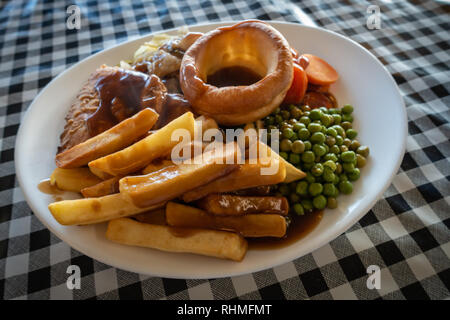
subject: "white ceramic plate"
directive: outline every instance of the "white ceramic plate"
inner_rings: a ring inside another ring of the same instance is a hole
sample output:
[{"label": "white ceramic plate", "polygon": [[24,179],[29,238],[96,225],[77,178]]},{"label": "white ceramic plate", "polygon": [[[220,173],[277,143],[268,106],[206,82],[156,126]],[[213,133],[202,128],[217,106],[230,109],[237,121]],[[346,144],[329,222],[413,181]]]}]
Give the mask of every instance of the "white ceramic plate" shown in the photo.
[{"label": "white ceramic plate", "polygon": [[[391,182],[398,169],[403,156],[407,132],[407,124],[405,108],[394,80],[378,60],[363,47],[345,37],[326,30],[288,23],[271,22],[299,52],[316,54],[331,64],[340,73],[340,79],[331,89],[338,99],[340,106],[348,102],[355,107],[355,127],[359,133],[358,138],[362,143],[370,147],[371,153],[367,164],[362,171],[362,177],[354,184],[354,192],[348,196],[339,196],[339,209],[326,211],[320,224],[304,238],[284,248],[265,250],[250,250],[241,263],[188,254],[177,254],[142,248],[119,245],[105,239],[106,224],[67,227],[58,225],[46,207],[53,199],[36,188],[41,179],[48,178],[55,167],[54,158],[64,123],[64,117],[76,94],[91,72],[102,64],[116,65],[120,60],[130,58],[140,44],[150,39],[151,35],[124,43],[91,56],[62,73],[44,88],[29,108],[20,127],[15,148],[16,173],[26,199],[36,216],[56,235],[75,249],[97,260],[115,267],[138,273],[171,278],[215,278],[255,272],[291,261],[324,245],[344,232],[361,218],[376,202]],[[206,32],[220,26],[233,24],[229,22],[194,26],[189,30]]]}]

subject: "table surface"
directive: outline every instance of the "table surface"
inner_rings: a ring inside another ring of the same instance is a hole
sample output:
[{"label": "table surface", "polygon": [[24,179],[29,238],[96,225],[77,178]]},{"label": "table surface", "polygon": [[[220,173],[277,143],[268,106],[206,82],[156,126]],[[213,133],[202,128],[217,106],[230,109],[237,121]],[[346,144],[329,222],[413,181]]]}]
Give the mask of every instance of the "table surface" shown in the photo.
[{"label": "table surface", "polygon": [[[449,298],[450,278],[450,163],[450,110],[450,5],[436,1],[379,1],[381,28],[370,30],[366,24],[373,2],[349,0],[345,1],[237,1],[223,0],[218,2],[205,0],[161,1],[112,1],[99,3],[81,0],[76,2],[81,10],[81,29],[72,31],[66,28],[67,8],[72,2],[58,1],[22,1],[2,2],[0,8],[0,299],[230,299],[442,299]],[[279,267],[238,277],[206,280],[177,280],[145,276],[120,270],[98,262],[72,249],[47,230],[33,214],[25,201],[15,176],[14,159],[15,138],[22,117],[35,96],[46,84],[68,67],[96,52],[135,37],[169,28],[212,21],[252,19],[294,22],[322,27],[347,36],[361,44],[379,58],[393,76],[401,91],[407,108],[409,132],[405,156],[393,183],[372,209],[356,224],[332,242],[310,254]],[[66,286],[68,265],[78,265],[81,270],[81,289],[69,290]],[[367,268],[370,264],[380,266],[381,289],[367,288]]]}]

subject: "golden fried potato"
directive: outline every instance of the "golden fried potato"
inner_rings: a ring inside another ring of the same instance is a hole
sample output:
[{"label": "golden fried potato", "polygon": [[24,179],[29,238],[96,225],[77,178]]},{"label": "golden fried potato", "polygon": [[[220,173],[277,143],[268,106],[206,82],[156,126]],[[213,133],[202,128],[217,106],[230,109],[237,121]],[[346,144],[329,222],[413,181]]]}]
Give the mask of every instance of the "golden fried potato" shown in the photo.
[{"label": "golden fried potato", "polygon": [[278,160],[284,163],[286,170],[286,176],[284,181],[282,182],[286,183],[289,183],[303,178],[307,175],[302,171],[294,166],[283,158],[281,157],[268,146],[259,140],[258,141],[258,147],[261,153],[276,157]]},{"label": "golden fried potato", "polygon": [[166,208],[166,220],[169,226],[188,228],[202,228],[223,230],[232,231],[239,233],[245,237],[283,237],[286,233],[287,225],[284,217],[277,214],[250,214],[239,216],[220,216],[212,215],[200,209],[172,202],[168,202]]},{"label": "golden fried potato", "polygon": [[[227,175],[195,189],[187,192],[183,196],[183,200],[186,202],[197,200],[213,193],[224,193],[253,187],[276,184],[285,181],[286,171],[284,163],[274,158],[270,158],[270,164],[263,164],[259,162],[255,164],[251,164],[247,163],[240,165],[238,169],[233,171]],[[275,174],[267,175],[261,175],[261,169],[272,165],[279,168],[278,169]],[[272,163],[277,161],[277,164]]]},{"label": "golden fried potato", "polygon": [[104,196],[116,193],[120,192],[119,191],[119,180],[122,178],[119,176],[117,176],[100,182],[100,183],[82,189],[81,192],[83,196],[87,198]]},{"label": "golden fried potato", "polygon": [[172,148],[180,142],[178,141],[172,141],[172,134],[178,129],[183,129],[190,134],[191,140],[194,136],[194,118],[192,112],[187,112],[154,133],[124,149],[93,161],[89,162],[89,168],[94,168],[114,176],[120,175],[124,175],[135,172],[143,168],[155,159],[170,155]]},{"label": "golden fried potato", "polygon": [[84,188],[92,186],[101,182],[101,179],[92,174],[88,168],[82,168],[66,169],[56,168],[53,172],[50,177],[50,183],[58,188],[62,190],[68,191],[79,192]]},{"label": "golden fried potato", "polygon": [[122,149],[130,145],[147,133],[156,122],[158,118],[158,114],[152,109],[146,108],[129,118],[124,120],[113,127],[100,134],[95,136],[56,155],[55,161],[57,166],[61,168],[76,168],[86,165],[91,161]]},{"label": "golden fried potato", "polygon": [[208,183],[216,179],[225,175],[238,168],[238,165],[232,164],[221,164],[205,161],[200,164],[184,164],[168,166],[158,171],[145,175],[124,177],[119,182],[120,193],[126,197],[137,206],[142,207],[149,206],[164,201],[173,199],[181,195],[187,191]]},{"label": "golden fried potato", "polygon": [[211,194],[195,203],[200,207],[212,215],[227,216],[231,215],[236,216],[254,213],[262,214],[266,213],[283,215],[287,215],[289,211],[289,205],[288,201],[285,197],[263,196],[241,196],[229,194]]},{"label": "golden fried potato", "polygon": [[151,163],[145,167],[142,171],[143,174],[145,175],[162,169],[167,167],[175,165],[171,160],[159,160],[161,161],[156,161]]},{"label": "golden fried potato", "polygon": [[107,239],[122,244],[156,249],[164,251],[173,252],[191,253],[237,261],[241,261],[245,255],[248,247],[247,241],[241,236],[237,234],[229,232],[213,230],[186,228],[176,228],[160,225],[155,225],[138,222],[128,218],[120,218],[109,222],[106,234]]},{"label": "golden fried potato", "polygon": [[119,193],[96,198],[86,198],[74,200],[67,200],[51,203],[48,207],[54,218],[62,225],[83,225],[97,223],[107,221],[113,219],[134,215],[142,212],[156,209],[164,206],[166,203],[161,203],[145,208],[141,208],[137,207],[128,201]]}]

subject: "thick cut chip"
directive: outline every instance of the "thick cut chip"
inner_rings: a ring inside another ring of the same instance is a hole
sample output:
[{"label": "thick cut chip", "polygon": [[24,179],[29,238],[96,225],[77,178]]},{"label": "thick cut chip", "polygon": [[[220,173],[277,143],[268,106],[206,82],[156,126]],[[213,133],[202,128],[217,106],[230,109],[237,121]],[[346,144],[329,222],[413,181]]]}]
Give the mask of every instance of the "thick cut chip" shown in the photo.
[{"label": "thick cut chip", "polygon": [[124,175],[135,172],[142,169],[155,159],[170,155],[172,148],[180,142],[176,139],[172,140],[172,135],[177,129],[181,129],[193,139],[194,135],[194,118],[192,112],[187,112],[154,133],[124,149],[93,161],[89,162],[89,167],[102,171],[114,176],[120,175]]},{"label": "thick cut chip", "polygon": [[174,228],[169,226],[148,224],[135,221],[128,218],[121,218],[109,222],[106,234],[107,239],[122,244],[156,249],[171,252],[192,253],[237,261],[241,261],[245,255],[248,247],[247,241],[241,236],[235,233],[222,231],[188,228]]},{"label": "thick cut chip", "polygon": [[76,168],[86,165],[91,161],[122,149],[130,145],[143,136],[149,131],[156,122],[158,118],[158,114],[151,109],[146,108],[133,116],[124,120],[113,127],[75,146],[56,155],[55,161],[57,166],[61,168]]}]

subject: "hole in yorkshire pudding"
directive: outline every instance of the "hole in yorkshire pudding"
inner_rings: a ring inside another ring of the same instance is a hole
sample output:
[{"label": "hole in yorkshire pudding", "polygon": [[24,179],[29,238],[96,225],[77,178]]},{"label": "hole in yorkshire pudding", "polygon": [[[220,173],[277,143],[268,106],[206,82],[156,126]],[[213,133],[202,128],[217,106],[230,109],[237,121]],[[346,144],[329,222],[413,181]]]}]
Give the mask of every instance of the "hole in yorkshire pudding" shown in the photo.
[{"label": "hole in yorkshire pudding", "polygon": [[207,83],[216,87],[241,86],[246,86],[251,85],[257,82],[263,78],[263,76],[261,76],[248,67],[240,66],[233,66],[229,67],[226,67],[218,70],[212,74],[207,76]]}]

